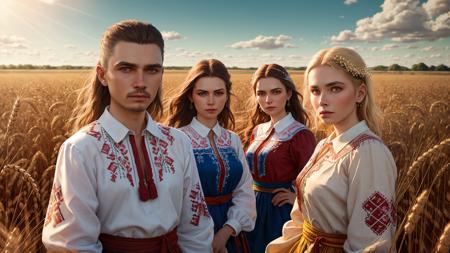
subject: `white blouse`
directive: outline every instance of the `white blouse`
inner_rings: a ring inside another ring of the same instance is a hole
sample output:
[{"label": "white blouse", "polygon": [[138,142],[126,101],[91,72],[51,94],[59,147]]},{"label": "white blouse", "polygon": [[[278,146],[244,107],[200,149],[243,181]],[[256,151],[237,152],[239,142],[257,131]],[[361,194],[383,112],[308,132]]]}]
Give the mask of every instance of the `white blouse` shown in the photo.
[{"label": "white blouse", "polygon": [[205,203],[190,140],[178,130],[160,125],[153,121],[150,115],[146,113],[147,125],[142,134],[145,142],[158,195],[156,199],[144,201],[140,200],[138,190],[139,180],[136,163],[139,158],[133,155],[135,143],[134,138],[130,137],[133,133],[110,114],[107,108],[99,119],[82,129],[63,143],[59,153],[51,196],[43,230],[42,239],[47,249],[63,248],[86,252],[102,252],[102,245],[98,239],[100,232],[122,237],[145,238],[157,237],[177,228],[178,243],[183,252],[210,252],[213,236],[213,223]]},{"label": "white blouse", "polygon": [[327,233],[348,235],[344,245],[345,252],[361,252],[366,247],[378,242],[377,252],[387,252],[392,243],[396,225],[396,212],[394,207],[395,185],[397,174],[396,166],[391,153],[378,137],[368,129],[368,127],[363,120],[339,136],[332,135],[318,144],[313,155],[297,179],[297,185],[299,196],[291,213],[291,220],[286,223],[283,228],[283,235],[269,244],[266,250],[268,252],[285,252],[301,237],[303,220],[307,220],[315,227]]}]

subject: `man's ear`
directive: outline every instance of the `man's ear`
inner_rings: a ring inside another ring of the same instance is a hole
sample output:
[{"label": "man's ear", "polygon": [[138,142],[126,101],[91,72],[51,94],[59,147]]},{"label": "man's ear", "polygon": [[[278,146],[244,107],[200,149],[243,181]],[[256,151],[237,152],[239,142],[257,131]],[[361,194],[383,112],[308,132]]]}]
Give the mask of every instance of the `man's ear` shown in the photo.
[{"label": "man's ear", "polygon": [[102,84],[103,86],[107,86],[107,83],[105,77],[106,72],[104,68],[99,64],[98,65],[97,63],[96,68],[97,77]]}]

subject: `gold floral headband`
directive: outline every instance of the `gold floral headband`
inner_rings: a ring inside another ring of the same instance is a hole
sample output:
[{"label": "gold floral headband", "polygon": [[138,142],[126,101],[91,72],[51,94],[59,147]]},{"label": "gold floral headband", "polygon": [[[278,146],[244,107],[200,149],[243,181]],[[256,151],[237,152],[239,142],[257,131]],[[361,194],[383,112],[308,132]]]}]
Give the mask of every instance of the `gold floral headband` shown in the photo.
[{"label": "gold floral headband", "polygon": [[343,68],[354,77],[354,78],[363,80],[370,76],[370,74],[367,68],[359,68],[345,58],[339,55],[334,55],[332,60],[337,64]]}]

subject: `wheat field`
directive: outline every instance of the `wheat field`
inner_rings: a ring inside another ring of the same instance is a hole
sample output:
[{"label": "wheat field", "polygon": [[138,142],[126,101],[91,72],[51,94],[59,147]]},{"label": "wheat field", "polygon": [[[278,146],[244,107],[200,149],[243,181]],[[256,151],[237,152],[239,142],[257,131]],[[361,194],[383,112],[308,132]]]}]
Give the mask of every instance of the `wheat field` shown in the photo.
[{"label": "wheat field", "polygon": [[[398,252],[448,252],[450,245],[450,127],[449,111],[450,74],[424,73],[373,73],[373,79],[376,99],[384,117],[381,123],[384,141],[392,151],[398,168],[397,195],[397,223],[396,244]],[[66,123],[76,97],[75,91],[85,82],[89,75],[89,71],[0,71],[0,252],[45,252],[41,240],[41,231],[51,188],[57,153],[60,145],[68,136]],[[247,115],[245,105],[252,92],[250,85],[251,71],[237,71],[231,71],[233,86],[232,106],[237,120],[237,130],[244,126]],[[164,99],[170,97],[186,75],[186,71],[167,70],[164,75],[163,88]],[[303,76],[301,72],[291,72],[293,79],[301,92]]]}]

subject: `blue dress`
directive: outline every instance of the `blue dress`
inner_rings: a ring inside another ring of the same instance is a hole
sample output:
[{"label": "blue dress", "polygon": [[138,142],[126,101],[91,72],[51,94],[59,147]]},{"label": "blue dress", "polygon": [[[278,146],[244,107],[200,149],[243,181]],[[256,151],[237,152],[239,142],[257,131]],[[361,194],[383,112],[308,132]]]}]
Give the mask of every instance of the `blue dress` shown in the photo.
[{"label": "blue dress", "polygon": [[293,206],[290,204],[285,204],[281,206],[274,206],[271,201],[274,195],[271,191],[278,188],[284,188],[293,190],[296,177],[307,162],[312,154],[314,150],[316,143],[314,135],[302,124],[294,119],[290,113],[271,127],[271,122],[264,123],[256,126],[252,134],[251,141],[246,153],[247,160],[253,177],[256,198],[257,218],[254,230],[247,236],[252,253],[263,253],[268,243],[281,236],[282,228],[283,224],[290,219],[290,213]]},{"label": "blue dress", "polygon": [[231,236],[226,245],[228,252],[248,252],[248,245],[244,234],[240,231],[251,231],[254,227],[256,217],[255,198],[252,188],[252,177],[250,173],[240,139],[235,133],[225,129],[217,123],[211,130],[194,118],[189,125],[180,128],[191,140],[202,187],[208,207],[209,212],[214,222],[214,230],[215,234],[219,230],[226,224],[232,227],[235,231],[237,236]]}]

